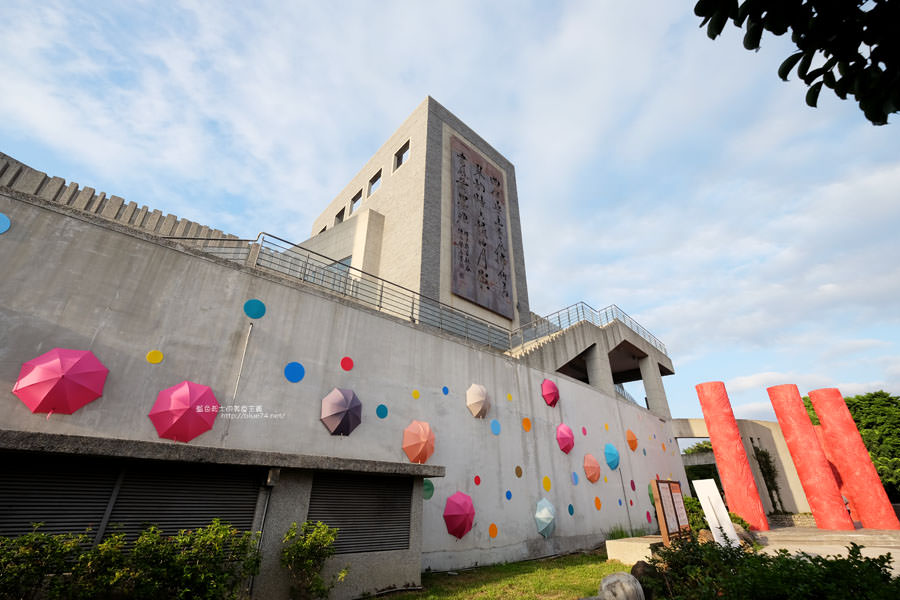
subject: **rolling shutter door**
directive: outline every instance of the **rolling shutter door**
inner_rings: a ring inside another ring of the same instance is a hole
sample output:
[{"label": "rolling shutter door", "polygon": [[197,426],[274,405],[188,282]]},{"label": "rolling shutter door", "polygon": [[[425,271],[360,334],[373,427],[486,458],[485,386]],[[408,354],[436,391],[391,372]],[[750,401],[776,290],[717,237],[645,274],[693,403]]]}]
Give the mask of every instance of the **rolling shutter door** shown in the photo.
[{"label": "rolling shutter door", "polygon": [[318,472],[314,475],[307,521],[321,521],[339,530],[335,546],[336,553],[340,554],[409,549],[412,488],[412,479],[408,477],[391,477],[367,475]]}]

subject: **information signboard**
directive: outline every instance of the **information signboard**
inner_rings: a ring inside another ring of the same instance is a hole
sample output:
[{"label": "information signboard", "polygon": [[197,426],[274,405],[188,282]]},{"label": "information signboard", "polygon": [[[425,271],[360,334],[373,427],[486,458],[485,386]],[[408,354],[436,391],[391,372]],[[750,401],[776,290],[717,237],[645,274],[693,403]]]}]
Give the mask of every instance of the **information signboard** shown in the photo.
[{"label": "information signboard", "polygon": [[690,532],[690,527],[681,489],[679,482],[666,480],[653,480],[651,483],[657,515],[664,544],[669,547],[672,539]]}]

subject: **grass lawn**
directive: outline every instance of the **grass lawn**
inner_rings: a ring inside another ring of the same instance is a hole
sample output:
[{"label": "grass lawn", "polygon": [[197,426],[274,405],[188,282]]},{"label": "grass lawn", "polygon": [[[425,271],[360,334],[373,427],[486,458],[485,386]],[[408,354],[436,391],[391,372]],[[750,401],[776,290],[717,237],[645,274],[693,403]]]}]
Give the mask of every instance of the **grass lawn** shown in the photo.
[{"label": "grass lawn", "polygon": [[550,599],[561,600],[595,595],[604,576],[620,571],[629,572],[631,567],[617,561],[607,561],[605,553],[578,554],[555,558],[483,567],[462,571],[457,575],[423,573],[422,580],[423,591],[392,594],[388,598],[453,599]]}]

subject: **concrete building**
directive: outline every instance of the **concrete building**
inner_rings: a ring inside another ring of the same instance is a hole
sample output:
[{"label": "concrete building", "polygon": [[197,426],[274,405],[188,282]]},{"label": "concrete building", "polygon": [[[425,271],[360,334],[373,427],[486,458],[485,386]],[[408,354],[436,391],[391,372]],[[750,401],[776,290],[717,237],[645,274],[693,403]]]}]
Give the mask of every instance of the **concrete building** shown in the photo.
[{"label": "concrete building", "polygon": [[[216,516],[262,533],[263,569],[252,585],[255,598],[285,598],[287,580],[277,561],[281,537],[293,520],[321,519],[342,529],[330,570],[350,564],[349,578],[332,593],[337,598],[417,585],[423,569],[441,570],[529,558],[596,547],[612,526],[656,527],[647,484],[655,477],[685,481],[661,377],[674,371],[663,344],[614,305],[598,311],[583,302],[545,317],[533,318],[528,299],[513,165],[431,98],[427,98],[317,219],[310,239],[296,244],[265,233],[250,241],[50,176],[0,154],[0,211],[11,224],[0,236],[0,388],[6,389],[0,410],[0,499],[8,509],[0,519],[0,535],[14,535],[43,520],[50,531],[94,529],[99,537],[114,524],[132,533],[149,521],[166,528],[195,527]],[[70,415],[33,414],[12,392],[23,363],[55,347],[91,350],[110,370],[102,396]],[[186,443],[162,439],[147,415],[159,392],[183,380],[210,386],[221,407],[211,430]],[[352,389],[362,402],[361,424],[348,436],[332,436],[321,421],[321,400],[334,388]],[[447,498],[459,490],[471,497],[475,511],[473,528],[459,539],[449,534],[442,516]],[[426,464],[411,464],[402,447],[403,430],[414,420],[428,422],[437,440]],[[546,538],[535,530],[534,507],[544,497],[556,507],[556,530]],[[484,418],[474,418],[466,406],[466,392],[474,383],[486,388],[490,405]],[[643,380],[647,407],[628,399],[620,383]],[[604,476],[591,483],[582,469],[587,453],[600,460]],[[555,439],[561,423],[573,431],[575,448],[565,453]],[[561,400],[552,407],[541,397],[544,379],[555,383]],[[607,451],[620,455],[614,469],[603,460]]]}]

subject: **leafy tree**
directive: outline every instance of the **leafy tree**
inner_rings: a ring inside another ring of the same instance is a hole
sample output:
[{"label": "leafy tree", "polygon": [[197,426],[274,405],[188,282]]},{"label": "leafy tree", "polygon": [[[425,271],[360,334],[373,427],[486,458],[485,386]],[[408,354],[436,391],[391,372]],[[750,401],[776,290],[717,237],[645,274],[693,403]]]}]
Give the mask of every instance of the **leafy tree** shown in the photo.
[{"label": "leafy tree", "polygon": [[793,68],[809,88],[806,95],[806,104],[815,108],[823,84],[843,100],[849,95],[854,96],[866,118],[876,125],[887,124],[888,115],[900,111],[900,0],[698,0],[694,8],[695,14],[703,19],[701,27],[706,26],[708,36],[715,40],[730,19],[736,27],[745,29],[743,44],[747,50],[758,50],[764,29],[779,37],[789,31],[798,51],[785,58],[777,73],[785,82]]},{"label": "leafy tree", "polygon": [[683,451],[684,454],[693,454],[711,452],[713,451],[711,441],[709,440],[705,440],[694,444]]}]

